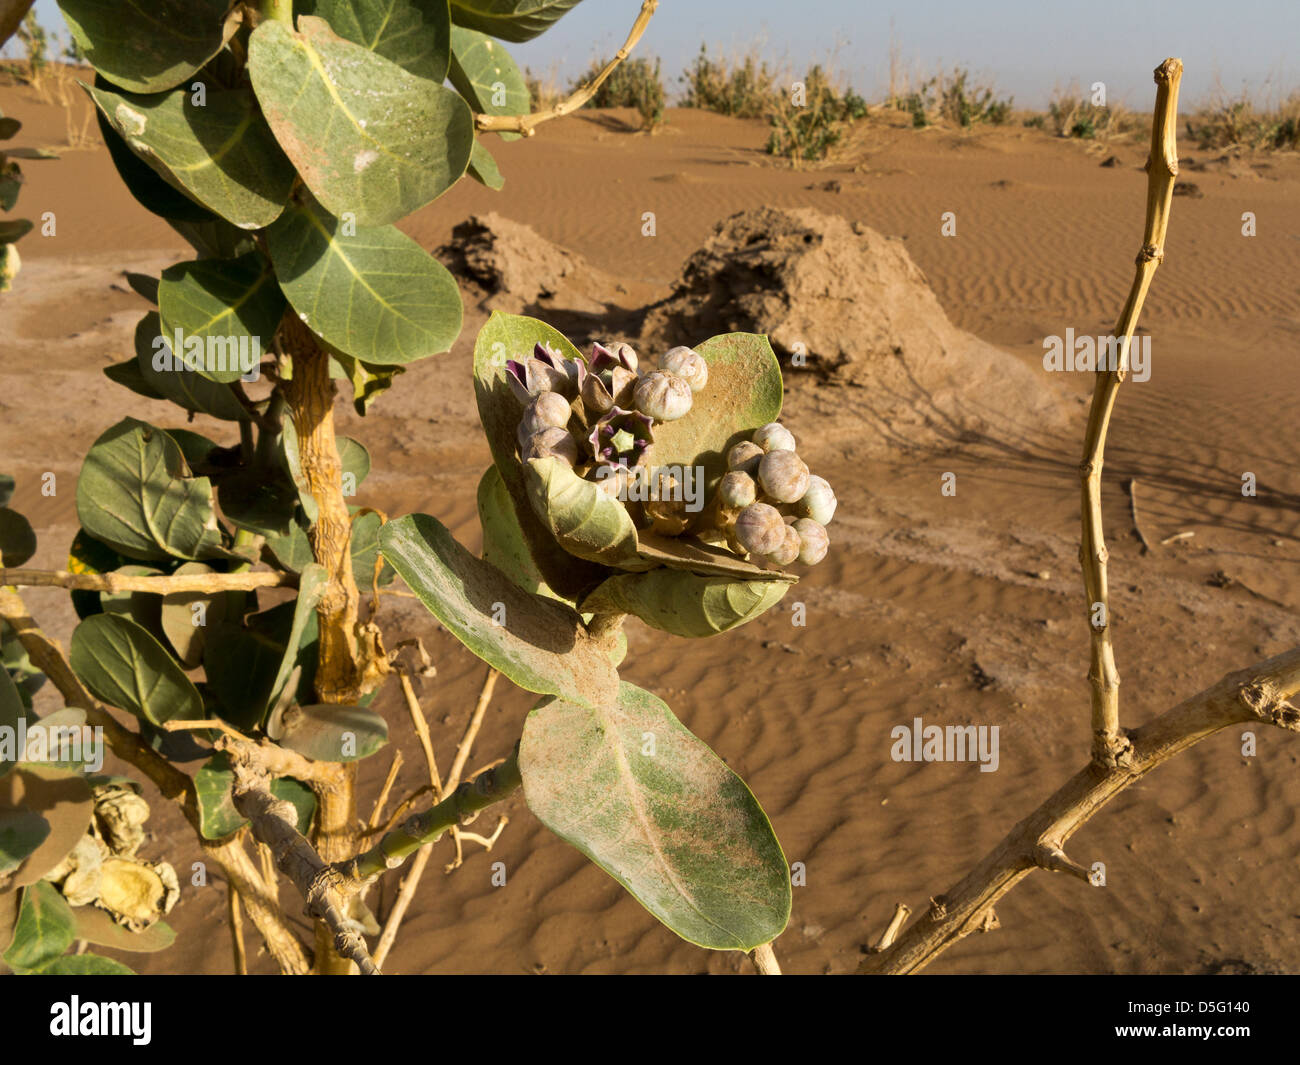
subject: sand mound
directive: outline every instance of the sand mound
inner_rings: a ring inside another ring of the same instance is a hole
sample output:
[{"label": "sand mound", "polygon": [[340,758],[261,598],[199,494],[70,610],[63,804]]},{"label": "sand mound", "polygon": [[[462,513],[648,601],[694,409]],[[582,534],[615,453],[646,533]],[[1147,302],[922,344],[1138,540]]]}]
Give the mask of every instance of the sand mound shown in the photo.
[{"label": "sand mound", "polygon": [[552,306],[568,311],[591,313],[602,311],[607,294],[614,290],[615,283],[580,256],[543,238],[530,227],[495,213],[476,215],[454,227],[451,242],[438,249],[437,256],[460,280],[477,289],[483,306],[508,313],[535,312]]},{"label": "sand mound", "polygon": [[[652,349],[735,330],[767,333],[788,371],[786,380],[798,390],[800,381],[864,388],[843,427],[858,431],[863,420],[874,426],[876,442],[923,446],[986,435],[997,437],[1059,427],[1063,413],[1057,388],[1010,355],[953,326],[900,239],[886,237],[863,224],[811,209],[760,208],[737,213],[719,223],[705,245],[690,256],[671,295],[648,311],[642,342]],[[844,408],[841,393],[833,405]]]}]

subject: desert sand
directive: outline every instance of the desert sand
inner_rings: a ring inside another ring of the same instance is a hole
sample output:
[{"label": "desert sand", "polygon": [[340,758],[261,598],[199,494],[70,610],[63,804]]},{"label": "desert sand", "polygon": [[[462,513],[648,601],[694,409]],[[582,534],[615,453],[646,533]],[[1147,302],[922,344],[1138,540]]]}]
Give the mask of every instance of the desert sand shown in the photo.
[{"label": "desert sand", "polygon": [[[674,108],[661,133],[634,135],[620,112],[584,113],[545,126],[534,139],[491,146],[508,181],[502,194],[466,182],[402,224],[427,249],[441,248],[465,218],[496,212],[573,254],[580,266],[544,297],[466,285],[466,328],[450,354],[416,364],[363,420],[339,400],[340,430],[369,446],[375,466],[357,501],[391,513],[431,512],[472,548],[480,542],[473,491],[488,460],[468,373],[473,336],[492,306],[549,317],[583,347],[595,338],[640,341],[645,307],[670,298],[686,263],[725,218],[750,207],[811,208],[897,240],[963,342],[997,358],[965,383],[956,365],[944,417],[913,417],[910,430],[882,436],[869,413],[885,393],[869,362],[836,379],[790,370],[786,418],[811,466],[833,482],[840,499],[828,560],[807,574],[788,599],[807,604],[805,628],[785,608],[711,641],[677,641],[631,621],[625,677],[657,693],[748,782],[770,816],[789,860],[807,866],[778,954],[787,973],[850,973],[901,899],[917,910],[946,889],[1088,758],[1088,631],[1078,561],[1078,467],[1091,375],[1043,372],[1043,336],[1109,332],[1122,304],[1142,234],[1145,147],[1139,138],[1097,150],[1019,126],[961,134],[871,122],[836,164],[795,172],[763,155],[763,124]],[[1300,641],[1300,427],[1288,413],[1300,397],[1300,159],[1284,155],[1222,159],[1183,147],[1183,175],[1200,193],[1175,199],[1167,251],[1140,324],[1152,338],[1152,377],[1122,388],[1110,437],[1104,491],[1123,723],[1136,726],[1223,676]],[[1286,733],[1258,729],[1258,754],[1243,758],[1240,730],[1217,734],[1128,790],[1073,839],[1076,860],[1106,863],[1106,887],[1037,872],[997,906],[1001,929],[961,941],[927,971],[938,973],[1136,973],[1271,972],[1300,970],[1300,744]],[[27,165],[20,215],[55,212],[57,235],[27,237],[17,289],[0,300],[0,468],[18,478],[15,502],[41,537],[34,566],[60,568],[76,527],[74,489],[81,456],[103,429],[125,415],[176,425],[176,410],[113,386],[100,371],[125,357],[144,305],[121,276],[193,257],[180,238],[128,197],[101,146]],[[676,939],[603,873],[539,825],[518,795],[503,808],[510,821],[490,855],[471,845],[464,867],[444,877],[452,846],[441,842],[386,969],[394,973],[748,973],[739,953],[708,953]],[[386,598],[380,620],[392,637],[422,636],[439,672],[418,685],[442,761],[449,762],[486,670],[410,599]],[[146,973],[230,973],[224,884],[185,888],[169,920],[179,935],[170,951],[121,958]],[[1000,726],[1000,767],[892,761],[890,730],[913,721]],[[148,856],[170,859],[186,882],[201,851],[179,814],[147,787],[154,810]],[[502,681],[476,748],[475,765],[506,753],[516,738],[531,697]],[[0,90],[0,108],[26,122],[21,144],[61,145],[63,113],[14,88]],[[424,771],[395,683],[377,701],[407,758],[396,793],[417,787]],[[65,643],[75,621],[64,592],[28,590],[32,613]],[[1155,549],[1141,554],[1123,485],[1137,477],[1141,525]],[[363,763],[363,810],[378,792],[390,754]],[[1258,236],[1241,236],[1242,212],[1256,212]],[[227,440],[229,428],[198,419],[195,428]],[[38,491],[44,471],[58,477],[53,499]],[[1241,496],[1242,473],[1256,474],[1258,495]],[[494,861],[505,862],[507,885],[490,886]],[[956,473],[956,495],[940,494],[942,474]],[[940,235],[946,211],[956,213],[956,236]],[[644,212],[655,212],[655,236],[642,236]]]}]

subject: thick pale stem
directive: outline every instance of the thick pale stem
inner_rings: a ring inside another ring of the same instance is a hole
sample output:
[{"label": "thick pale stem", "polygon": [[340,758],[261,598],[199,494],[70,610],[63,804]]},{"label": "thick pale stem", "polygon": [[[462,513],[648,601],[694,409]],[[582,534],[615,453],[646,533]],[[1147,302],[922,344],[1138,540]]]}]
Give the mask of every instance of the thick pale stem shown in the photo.
[{"label": "thick pale stem", "polygon": [[61,587],[69,589],[103,591],[115,594],[126,592],[142,592],[160,594],[248,591],[260,588],[298,586],[297,574],[273,572],[236,572],[220,574],[152,576],[133,576],[115,573],[91,574],[13,568],[7,569],[0,568],[0,586],[27,587]]},{"label": "thick pale stem", "polygon": [[1182,73],[1182,62],[1171,57],[1155,70],[1157,92],[1150,153],[1147,165],[1148,187],[1144,240],[1131,289],[1113,335],[1122,339],[1114,369],[1098,368],[1081,462],[1082,534],[1080,550],[1091,639],[1090,669],[1093,757],[1099,766],[1116,765],[1128,757],[1128,742],[1121,733],[1119,722],[1119,678],[1113,651],[1107,565],[1108,554],[1104,540],[1101,500],[1101,483],[1106,435],[1118,390],[1128,372],[1130,347],[1140,312],[1156,269],[1164,258],[1164,245],[1177,168],[1175,137],[1178,89]]},{"label": "thick pale stem", "polygon": [[1130,755],[1124,764],[1106,767],[1090,762],[1018,826],[955,887],[934,899],[928,912],[912,923],[892,946],[866,958],[859,967],[859,973],[902,974],[917,972],[953,943],[984,925],[986,910],[1037,867],[1086,876],[1082,866],[1064,856],[1064,843],[1110,800],[1154,768],[1213,733],[1240,722],[1269,724],[1300,733],[1300,711],[1289,702],[1300,690],[1300,647],[1290,651],[1230,676],[1131,733]]}]

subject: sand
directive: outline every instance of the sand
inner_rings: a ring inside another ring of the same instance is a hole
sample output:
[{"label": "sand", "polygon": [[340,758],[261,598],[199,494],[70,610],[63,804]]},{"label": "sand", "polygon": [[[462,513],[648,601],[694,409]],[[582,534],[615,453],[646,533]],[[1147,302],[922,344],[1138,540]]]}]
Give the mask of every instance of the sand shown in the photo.
[{"label": "sand", "polygon": [[[923,909],[1088,757],[1088,637],[1078,565],[1078,464],[1090,377],[1042,372],[1044,335],[1109,332],[1124,299],[1140,237],[1144,197],[1143,146],[1123,141],[1100,152],[1021,127],[957,134],[872,126],[840,164],[803,172],[778,167],[762,154],[763,124],[673,109],[661,134],[630,135],[619,113],[580,115],[545,126],[535,139],[492,146],[508,182],[500,195],[467,182],[402,224],[425,248],[439,248],[466,217],[497,211],[584,259],[595,272],[540,303],[576,339],[634,337],[645,307],[670,296],[686,262],[723,219],[746,207],[814,208],[900,240],[954,327],[1015,362],[1060,398],[1061,420],[982,437],[955,431],[887,448],[854,445],[865,381],[840,386],[791,375],[787,416],[811,465],[834,483],[840,500],[830,555],[789,598],[807,604],[805,628],[784,608],[717,640],[687,643],[630,623],[626,678],[656,692],[750,784],[771,817],[788,859],[807,867],[777,952],[788,973],[850,973],[900,900]],[[1300,160],[1282,156],[1221,162],[1185,147],[1200,196],[1175,200],[1167,251],[1141,323],[1154,342],[1151,380],[1123,387],[1111,434],[1104,488],[1123,721],[1133,726],[1250,662],[1293,647],[1300,636],[1300,500],[1296,281],[1300,250]],[[1038,872],[999,904],[1000,930],[961,941],[928,971],[978,973],[1292,971],[1300,968],[1299,744],[1281,732],[1258,730],[1258,754],[1242,757],[1240,729],[1207,740],[1127,791],[1073,840],[1076,860],[1105,863],[1106,887]],[[120,275],[190,257],[177,238],[124,193],[102,148],[28,165],[21,214],[56,213],[57,236],[28,236],[18,290],[0,301],[0,468],[18,477],[16,502],[42,537],[34,565],[58,567],[75,529],[73,490],[81,455],[102,430],[126,414],[178,425],[174,410],[107,383],[100,368],[125,356],[143,304]],[[490,856],[472,846],[463,868],[443,876],[451,845],[441,843],[387,966],[392,973],[720,973],[749,971],[741,955],[707,953],[678,940],[577,852],[545,832],[518,797],[501,808],[510,821]],[[363,421],[340,401],[339,429],[366,442],[375,464],[358,501],[395,513],[429,511],[477,548],[474,487],[488,460],[469,385],[469,349],[494,297],[468,284],[466,330],[450,355],[416,365]],[[143,972],[230,972],[223,885],[187,885],[199,849],[180,816],[155,795],[148,856],[172,860],[186,885],[170,919],[180,936],[169,952],[129,959]],[[393,637],[422,636],[439,673],[418,683],[442,763],[448,765],[486,669],[409,600],[389,599],[380,618]],[[921,716],[926,723],[999,725],[1000,767],[892,761],[890,731]],[[502,682],[475,751],[476,766],[509,750],[531,698]],[[0,108],[27,121],[25,143],[59,144],[63,113],[5,88]],[[423,769],[395,684],[377,702],[407,758],[397,792],[417,786]],[[75,620],[62,592],[32,589],[26,597],[36,616],[65,642]],[[1196,535],[1140,555],[1122,485],[1136,476],[1146,536]],[[376,793],[389,761],[385,753],[363,764],[363,809]],[[989,403],[995,384],[983,379],[968,401]],[[1241,236],[1242,212],[1256,212],[1258,236]],[[1256,474],[1259,495],[1242,498],[1241,475]],[[54,498],[38,494],[44,471],[58,477]],[[491,863],[505,862],[506,886],[491,886]],[[956,496],[940,494],[942,474],[956,473]],[[956,213],[957,235],[940,235],[946,211]],[[642,236],[645,212],[655,212],[655,236]]]}]

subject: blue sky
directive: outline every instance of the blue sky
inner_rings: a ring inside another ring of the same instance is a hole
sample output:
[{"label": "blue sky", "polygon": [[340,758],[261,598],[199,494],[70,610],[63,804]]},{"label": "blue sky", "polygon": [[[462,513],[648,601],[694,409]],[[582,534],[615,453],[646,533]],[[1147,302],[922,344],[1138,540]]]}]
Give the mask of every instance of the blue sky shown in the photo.
[{"label": "blue sky", "polygon": [[[1166,55],[1178,55],[1185,62],[1184,99],[1198,101],[1218,82],[1231,93],[1246,89],[1262,96],[1283,96],[1300,87],[1300,0],[794,0],[663,0],[635,55],[660,55],[671,90],[678,88],[676,77],[705,41],[724,52],[755,46],[767,57],[800,68],[834,54],[836,66],[868,97],[878,97],[888,85],[891,31],[905,69],[927,73],[960,64],[991,81],[1023,107],[1044,107],[1054,87],[1105,81],[1110,96],[1138,109],[1148,108],[1152,92],[1150,72]],[[554,72],[563,85],[622,43],[640,5],[639,0],[585,0],[540,39],[510,48],[519,62],[541,75]],[[37,11],[48,26],[58,18],[55,0],[38,0]]]}]

